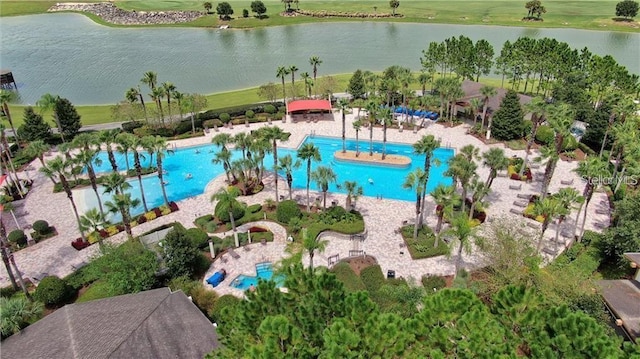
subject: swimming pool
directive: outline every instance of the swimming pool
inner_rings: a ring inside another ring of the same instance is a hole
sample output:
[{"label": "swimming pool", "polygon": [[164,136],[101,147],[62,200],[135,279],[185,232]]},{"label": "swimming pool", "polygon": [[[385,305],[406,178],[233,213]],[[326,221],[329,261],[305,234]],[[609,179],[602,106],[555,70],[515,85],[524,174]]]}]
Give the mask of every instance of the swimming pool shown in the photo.
[{"label": "swimming pool", "polygon": [[[323,161],[312,163],[312,171],[319,166],[330,166],[337,175],[337,180],[340,185],[347,181],[355,181],[361,185],[365,196],[381,196],[385,198],[408,201],[414,201],[415,192],[401,187],[408,173],[415,169],[424,165],[424,156],[414,154],[412,145],[387,142],[387,153],[408,156],[412,162],[408,168],[398,168],[348,162],[338,162],[333,159],[334,152],[342,149],[341,138],[317,136],[305,138],[302,144],[312,142],[319,150]],[[165,176],[167,194],[170,200],[177,201],[202,194],[206,186],[213,178],[225,174],[221,164],[213,164],[211,160],[220,148],[211,144],[192,147],[179,148],[164,158],[163,167],[168,172]],[[438,148],[434,153],[427,189],[430,193],[440,183],[447,185],[452,184],[452,179],[443,175],[448,167],[447,162],[454,154],[454,149]],[[143,185],[147,202],[150,208],[164,204],[158,176],[153,174],[143,177]],[[306,164],[302,164],[293,174],[293,187],[298,190],[306,188]],[[84,191],[84,210],[98,206],[92,189],[87,187]],[[107,172],[111,170],[106,152],[101,152],[98,156],[102,161],[101,165],[96,167],[96,172]],[[136,178],[132,178],[128,181],[132,188],[128,191],[135,199],[140,197],[139,185]],[[359,140],[359,148],[363,155],[368,154],[369,144],[368,140]],[[126,169],[125,156],[116,153],[116,161],[120,169]],[[278,148],[279,157],[290,153],[295,159],[296,149]],[[265,169],[270,170],[273,166],[273,158],[268,153],[264,161]],[[344,188],[331,183],[329,192],[345,193]],[[347,149],[355,151],[357,141],[351,139],[346,141]],[[382,152],[382,142],[376,141],[374,145],[374,152]],[[151,157],[146,153],[142,165],[149,166]],[[132,209],[132,214],[140,214],[143,210],[141,205]],[[233,159],[241,158],[241,151],[233,151]],[[130,166],[133,169],[133,154],[128,154]],[[317,191],[318,187],[312,181],[311,189]],[[103,200],[109,200],[109,195],[103,195]],[[193,176],[187,179],[188,173]]]},{"label": "swimming pool", "polygon": [[282,287],[284,280],[284,276],[280,275],[273,277],[273,268],[272,263],[268,262],[264,262],[256,264],[256,276],[239,275],[231,282],[230,286],[243,290],[249,289],[252,285],[256,288],[259,278],[267,281],[274,280],[277,288]]}]

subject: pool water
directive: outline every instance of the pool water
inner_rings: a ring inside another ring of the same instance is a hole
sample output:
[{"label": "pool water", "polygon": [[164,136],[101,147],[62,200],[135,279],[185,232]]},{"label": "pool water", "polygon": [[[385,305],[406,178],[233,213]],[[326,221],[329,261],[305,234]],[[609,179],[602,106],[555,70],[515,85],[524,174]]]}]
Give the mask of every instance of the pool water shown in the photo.
[{"label": "pool water", "polygon": [[268,262],[265,262],[256,264],[256,276],[239,275],[231,282],[230,286],[243,290],[248,290],[252,285],[257,288],[258,279],[262,279],[268,281],[272,280],[276,282],[276,287],[282,287],[284,281],[284,277],[280,275],[274,277],[272,263]]},{"label": "pool water", "polygon": [[[315,136],[305,138],[302,144],[311,142],[318,147],[322,160],[318,162],[312,162],[312,172],[319,166],[330,166],[337,176],[337,183],[330,184],[329,192],[346,193],[342,184],[346,181],[355,181],[362,186],[364,195],[372,197],[379,196],[389,199],[415,201],[415,191],[402,188],[407,174],[417,168],[424,168],[424,156],[415,154],[411,145],[386,142],[387,153],[408,156],[412,162],[407,168],[399,168],[377,165],[335,161],[333,157],[334,152],[342,149],[342,142],[340,138]],[[164,177],[168,199],[172,201],[177,201],[202,194],[207,184],[216,177],[225,173],[222,165],[211,163],[215,152],[219,151],[219,147],[211,144],[192,147],[178,148],[164,157],[163,166],[167,173]],[[452,185],[452,179],[443,175],[448,167],[447,162],[454,154],[454,150],[449,148],[439,148],[434,152],[427,189],[430,193],[439,184]],[[158,177],[156,173],[143,177],[142,181],[146,200],[149,208],[162,205],[164,201]],[[306,187],[306,162],[293,171],[293,188],[303,191]],[[92,188],[85,188],[84,193],[85,210],[98,206]],[[102,152],[97,156],[102,162],[100,166],[96,166],[96,173],[110,172],[111,168],[106,152]],[[132,178],[127,181],[132,186],[128,192],[135,198],[140,198],[140,192],[137,178]],[[369,148],[369,141],[360,139],[359,149],[363,156],[367,155]],[[278,148],[279,157],[289,154],[296,159],[296,149]],[[124,155],[115,153],[119,170],[127,168]],[[267,153],[264,160],[265,169],[270,170],[273,166],[273,156]],[[147,167],[157,159],[145,153],[142,166]],[[348,150],[355,151],[357,141],[350,139],[345,142]],[[373,152],[382,153],[382,142],[373,142]],[[139,214],[144,210],[141,205],[132,209],[132,214]],[[233,151],[232,160],[241,158],[241,151]],[[129,154],[129,167],[133,169],[133,155]],[[310,190],[319,191],[317,185],[312,181]],[[103,201],[110,200],[109,195],[104,194]],[[286,196],[286,190],[279,193]]]}]

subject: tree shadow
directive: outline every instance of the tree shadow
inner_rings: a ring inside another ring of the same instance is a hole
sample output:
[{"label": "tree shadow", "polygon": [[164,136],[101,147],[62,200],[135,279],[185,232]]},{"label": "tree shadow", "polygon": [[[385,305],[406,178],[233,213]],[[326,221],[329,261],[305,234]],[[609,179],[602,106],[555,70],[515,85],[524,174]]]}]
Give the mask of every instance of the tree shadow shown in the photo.
[{"label": "tree shadow", "polygon": [[617,22],[623,22],[630,23],[634,22],[634,19],[632,18],[619,17],[616,17],[612,18],[612,21]]}]

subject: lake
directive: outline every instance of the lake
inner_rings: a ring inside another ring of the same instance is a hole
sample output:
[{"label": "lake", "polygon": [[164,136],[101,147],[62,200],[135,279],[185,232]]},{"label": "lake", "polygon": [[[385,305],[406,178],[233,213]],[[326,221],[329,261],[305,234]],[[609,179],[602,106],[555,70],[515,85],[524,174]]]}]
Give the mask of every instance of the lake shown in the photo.
[{"label": "lake", "polygon": [[[311,55],[319,56],[323,61],[318,75],[354,72],[357,68],[378,71],[392,65],[399,65],[419,70],[421,51],[432,41],[441,41],[452,36],[465,35],[475,41],[483,38],[491,42],[498,54],[503,43],[526,35],[533,38],[552,37],[579,49],[587,46],[594,54],[611,55],[633,73],[640,73],[640,34],[569,29],[538,29],[490,26],[367,22],[325,23],[264,28],[250,30],[183,28],[113,28],[99,25],[83,15],[66,13],[62,14],[47,14],[2,18],[0,25],[0,67],[13,70],[24,104],[34,104],[41,95],[48,92],[66,97],[78,105],[115,103],[122,100],[127,89],[137,85],[144,72],[157,71],[159,82],[172,81],[180,92],[210,93],[252,87],[272,81],[279,82],[275,75],[276,67],[295,65],[302,71],[312,72],[308,60]],[[144,94],[150,92],[143,87]]]}]

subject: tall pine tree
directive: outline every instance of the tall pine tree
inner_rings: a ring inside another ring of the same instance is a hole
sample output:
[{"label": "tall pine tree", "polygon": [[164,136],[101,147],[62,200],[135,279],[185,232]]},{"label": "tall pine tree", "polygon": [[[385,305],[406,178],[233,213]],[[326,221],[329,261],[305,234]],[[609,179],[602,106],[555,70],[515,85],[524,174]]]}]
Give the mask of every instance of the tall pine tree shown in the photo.
[{"label": "tall pine tree", "polygon": [[493,118],[491,130],[496,139],[506,141],[522,138],[524,129],[524,113],[520,104],[518,95],[514,90],[509,90],[503,99],[499,108]]},{"label": "tall pine tree", "polygon": [[24,114],[24,123],[19,127],[18,132],[20,137],[30,142],[38,140],[42,140],[46,142],[51,136],[51,128],[49,124],[45,122],[42,116],[34,111],[32,107],[25,107]]},{"label": "tall pine tree", "polygon": [[354,73],[349,82],[349,84],[346,90],[347,93],[351,94],[354,99],[363,98],[365,94],[365,86],[364,77],[362,71],[358,69]]},{"label": "tall pine tree", "polygon": [[75,108],[70,101],[64,98],[59,98],[55,106],[54,110],[59,121],[62,131],[63,136],[65,141],[72,140],[79,131],[82,126],[80,119],[80,117]]}]

